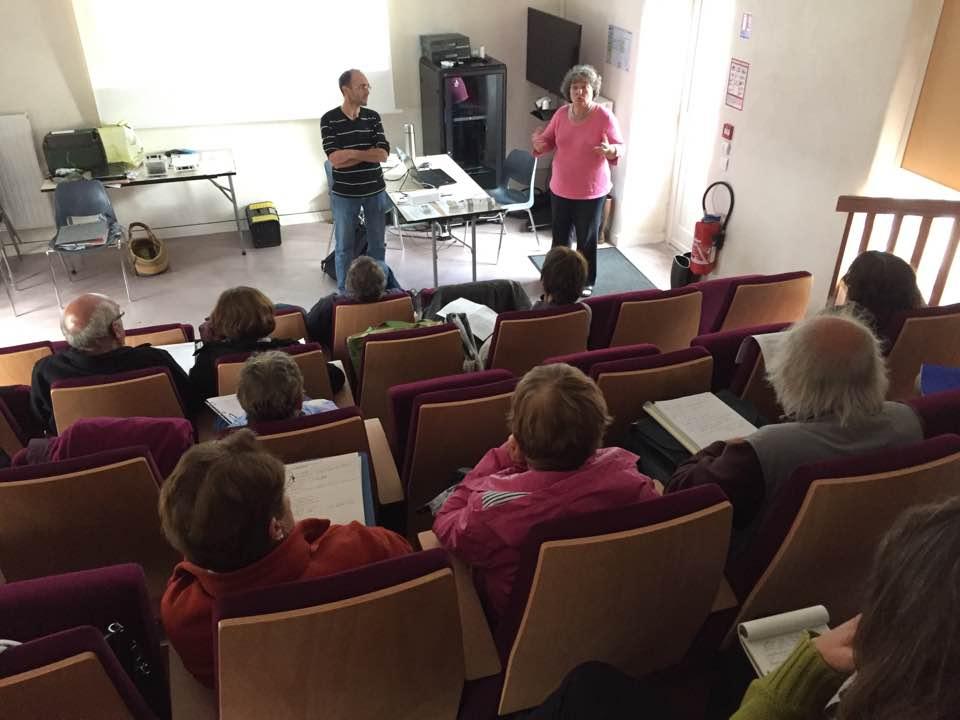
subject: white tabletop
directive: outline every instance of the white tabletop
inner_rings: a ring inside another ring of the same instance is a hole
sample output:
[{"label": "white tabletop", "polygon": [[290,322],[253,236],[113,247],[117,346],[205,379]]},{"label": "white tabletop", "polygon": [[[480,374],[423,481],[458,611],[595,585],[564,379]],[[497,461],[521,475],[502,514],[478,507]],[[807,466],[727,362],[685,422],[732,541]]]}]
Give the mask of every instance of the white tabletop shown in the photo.
[{"label": "white tabletop", "polygon": [[[419,168],[426,162],[430,168],[445,171],[456,183],[439,187],[440,201],[418,204],[411,201],[410,194],[422,189],[413,177],[405,177],[403,166],[393,154],[384,169],[388,195],[405,222],[411,222],[496,212],[499,207],[490,195],[464,170],[447,154],[416,157],[416,163]],[[402,184],[404,191],[399,190]]]}]

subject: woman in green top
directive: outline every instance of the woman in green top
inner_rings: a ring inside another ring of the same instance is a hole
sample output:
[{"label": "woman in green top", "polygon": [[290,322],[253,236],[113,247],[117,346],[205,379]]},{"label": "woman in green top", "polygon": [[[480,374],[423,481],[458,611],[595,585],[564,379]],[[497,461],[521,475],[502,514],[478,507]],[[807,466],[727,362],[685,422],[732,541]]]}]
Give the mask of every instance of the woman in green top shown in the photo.
[{"label": "woman in green top", "polygon": [[842,720],[944,720],[960,716],[960,497],[943,503],[907,510],[887,534],[879,549],[866,590],[862,614],[816,638],[804,640],[778,670],[752,683],[739,710],[730,720],[807,720],[830,717],[823,709],[849,674],[856,671],[856,677],[842,693],[836,717]]}]

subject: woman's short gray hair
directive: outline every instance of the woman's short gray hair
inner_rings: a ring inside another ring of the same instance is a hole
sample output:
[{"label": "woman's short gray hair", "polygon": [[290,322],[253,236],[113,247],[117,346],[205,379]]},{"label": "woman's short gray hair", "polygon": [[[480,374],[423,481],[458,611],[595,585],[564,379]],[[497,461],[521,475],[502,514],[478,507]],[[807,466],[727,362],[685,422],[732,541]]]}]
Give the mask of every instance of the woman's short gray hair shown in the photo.
[{"label": "woman's short gray hair", "polygon": [[269,351],[253,355],[247,359],[240,372],[237,393],[239,403],[246,413],[249,422],[259,422],[289,419],[298,415],[301,411],[303,399],[303,381],[302,374],[297,364],[289,354],[279,351]]},{"label": "woman's short gray hair", "polygon": [[574,66],[566,73],[561,84],[560,93],[566,100],[570,101],[570,86],[575,82],[579,81],[586,82],[591,88],[594,99],[600,94],[601,84],[601,77],[593,66],[586,64],[579,64]]},{"label": "woman's short gray hair", "polygon": [[843,426],[853,426],[881,411],[889,383],[879,340],[864,321],[848,310],[828,310],[793,326],[783,344],[767,362],[767,376],[788,419],[802,422],[833,418]]}]

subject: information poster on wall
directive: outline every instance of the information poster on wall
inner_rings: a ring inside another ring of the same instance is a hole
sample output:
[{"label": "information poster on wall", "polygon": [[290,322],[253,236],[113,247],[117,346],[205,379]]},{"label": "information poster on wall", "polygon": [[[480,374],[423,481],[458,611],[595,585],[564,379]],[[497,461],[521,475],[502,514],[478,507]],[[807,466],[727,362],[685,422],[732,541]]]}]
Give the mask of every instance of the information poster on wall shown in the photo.
[{"label": "information poster on wall", "polygon": [[621,70],[629,71],[630,52],[632,40],[632,33],[625,29],[612,25],[608,25],[608,37],[606,59],[606,63],[612,65]]},{"label": "information poster on wall", "polygon": [[749,63],[735,58],[731,59],[728,79],[728,83],[726,95],[726,105],[738,110],[743,110],[745,93],[749,69]]}]

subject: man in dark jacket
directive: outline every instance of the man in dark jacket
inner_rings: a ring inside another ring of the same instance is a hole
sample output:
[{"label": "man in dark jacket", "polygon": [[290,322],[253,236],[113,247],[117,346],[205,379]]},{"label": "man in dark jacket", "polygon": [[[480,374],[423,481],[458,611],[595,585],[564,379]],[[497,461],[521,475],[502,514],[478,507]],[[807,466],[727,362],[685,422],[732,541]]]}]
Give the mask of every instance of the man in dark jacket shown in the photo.
[{"label": "man in dark jacket", "polygon": [[186,373],[166,351],[146,345],[127,348],[124,344],[124,328],[121,320],[123,313],[115,301],[102,294],[83,294],[68,304],[61,317],[61,330],[70,347],[66,351],[41,359],[34,367],[31,386],[31,406],[34,413],[49,432],[56,433],[51,398],[51,386],[56,381],[87,376],[107,375],[154,367],[165,368],[169,370],[185,410],[189,414],[196,410],[199,404]]}]

